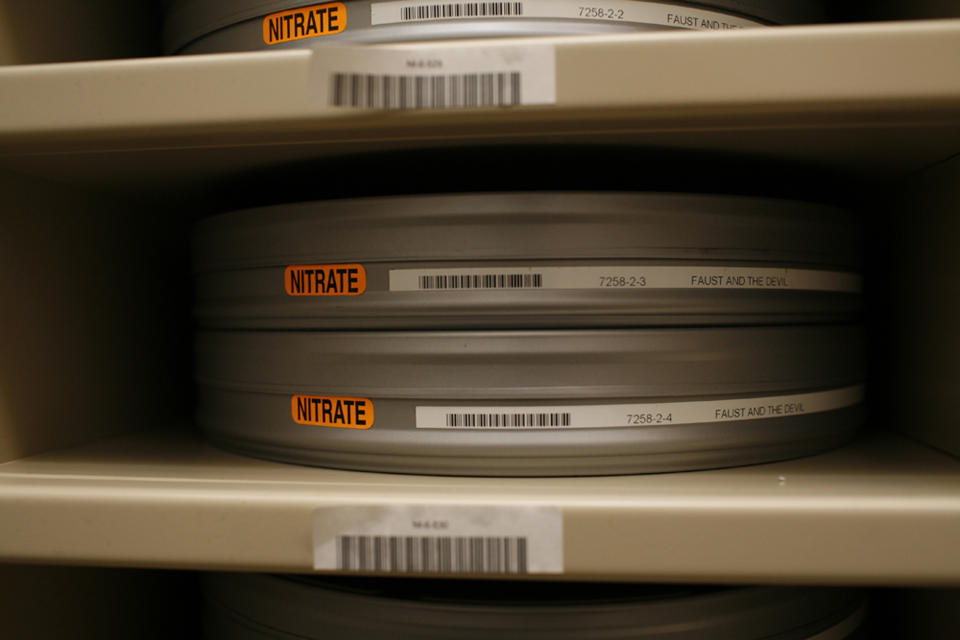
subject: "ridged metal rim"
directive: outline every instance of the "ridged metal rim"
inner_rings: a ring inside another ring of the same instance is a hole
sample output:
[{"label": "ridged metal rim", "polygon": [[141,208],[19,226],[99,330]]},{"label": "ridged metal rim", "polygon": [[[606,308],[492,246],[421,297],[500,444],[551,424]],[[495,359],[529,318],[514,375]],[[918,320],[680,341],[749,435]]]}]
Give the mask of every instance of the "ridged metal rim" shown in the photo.
[{"label": "ridged metal rim", "polygon": [[[309,393],[321,388],[326,395],[366,395],[384,398],[575,398],[742,394],[838,387],[862,381],[862,332],[857,326],[808,326],[587,330],[297,332],[206,331],[198,333],[196,378],[200,384],[231,390],[270,393]],[[533,379],[540,374],[550,380]]]},{"label": "ridged metal rim", "polygon": [[310,259],[349,262],[603,258],[618,259],[689,259],[763,261],[856,269],[860,264],[858,224],[850,213],[828,206],[766,198],[662,193],[586,192],[558,191],[376,197],[295,203],[243,210],[204,219],[197,224],[194,246],[195,268],[199,272],[292,264]]},{"label": "ridged metal rim", "polygon": [[[660,599],[642,598],[590,603],[588,596],[582,603],[557,606],[531,606],[485,603],[483,598],[447,603],[384,597],[339,589],[335,579],[316,585],[284,577],[214,574],[205,576],[205,591],[210,602],[225,608],[217,613],[235,616],[276,631],[318,638],[327,624],[340,631],[356,621],[358,633],[387,629],[408,637],[424,637],[475,638],[484,633],[506,633],[521,638],[525,632],[542,639],[545,633],[565,632],[563,637],[602,632],[609,638],[669,638],[673,640],[695,640],[734,637],[743,640],[789,640],[808,638],[830,629],[857,615],[863,604],[862,594],[846,589],[774,587],[695,589],[687,596],[675,595]],[[478,591],[486,588],[496,593],[496,583],[478,583]],[[405,581],[413,593],[423,581]],[[586,590],[593,585],[575,585]],[[525,583],[534,590],[537,583]]]},{"label": "ridged metal rim", "polygon": [[[164,49],[173,52],[180,50],[191,42],[217,30],[278,11],[321,3],[298,0],[169,0],[165,2]],[[692,2],[669,2],[665,0],[652,0],[665,3],[725,12],[774,24],[795,24],[818,21],[823,14],[819,3],[812,0],[779,0],[775,3],[762,0],[699,0]]]}]

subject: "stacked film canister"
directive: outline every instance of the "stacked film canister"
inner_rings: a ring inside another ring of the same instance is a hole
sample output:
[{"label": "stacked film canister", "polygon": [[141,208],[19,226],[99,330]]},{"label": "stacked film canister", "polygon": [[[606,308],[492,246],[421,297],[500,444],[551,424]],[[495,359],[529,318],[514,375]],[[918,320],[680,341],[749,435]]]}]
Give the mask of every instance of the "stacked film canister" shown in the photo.
[{"label": "stacked film canister", "polygon": [[487,640],[497,638],[532,640],[581,640],[599,638],[610,640],[843,640],[858,637],[865,610],[863,596],[854,590],[803,588],[729,588],[640,586],[616,584],[500,583],[458,581],[339,579],[214,574],[206,577],[207,609],[205,625],[209,640],[389,640],[396,639],[449,640]]},{"label": "stacked film canister", "polygon": [[[305,202],[249,209],[203,220],[196,236],[198,422],[211,441],[238,453],[292,463],[369,471],[470,476],[574,476],[680,471],[760,463],[817,453],[847,442],[861,422],[864,372],[858,225],[849,213],[827,206],[743,196],[660,193],[545,191],[398,196]],[[214,640],[378,638],[610,638],[690,640],[836,640],[858,637],[865,606],[860,593],[844,589],[691,587],[211,574],[205,578],[207,636]],[[309,4],[292,0],[168,0],[164,47],[171,53],[202,53],[493,37],[735,29],[818,21],[819,9],[808,0],[700,0],[696,2],[615,0],[593,7],[566,0],[430,3],[413,0],[355,0]]]},{"label": "stacked film canister", "polygon": [[[757,463],[820,452],[849,440],[862,418],[863,336],[855,322],[861,306],[859,228],[850,213],[822,205],[736,196],[606,192],[514,192],[344,199],[264,207],[208,218],[200,223],[196,239],[198,344],[199,422],[212,441],[235,451],[276,460],[367,471],[496,476],[594,475],[686,470]],[[862,597],[849,591],[805,589],[696,589],[639,595],[638,587],[556,586],[540,603],[511,597],[487,581],[466,587],[471,593],[454,599],[428,581],[415,581],[399,595],[387,582],[314,581],[280,576],[211,576],[207,583],[210,638],[414,638],[547,637],[852,639],[863,615]]]},{"label": "stacked film canister", "polygon": [[310,3],[303,0],[165,0],[164,47],[168,53],[212,53],[314,46],[324,44],[367,44],[516,36],[594,35],[665,30],[723,30],[818,22],[823,14],[817,0],[698,0],[694,2],[674,0],[612,0],[588,6],[574,0],[479,0],[455,2],[431,2],[427,0],[351,0]]},{"label": "stacked film canister", "polygon": [[385,197],[302,203],[236,212],[202,221],[197,237],[197,315],[205,329],[198,337],[199,423],[213,440],[236,451],[285,461],[367,471],[494,476],[596,475],[672,471],[758,463],[819,452],[847,441],[860,423],[863,392],[863,337],[854,320],[861,301],[857,226],[848,213],[818,205],[746,197],[634,193],[534,192]]}]

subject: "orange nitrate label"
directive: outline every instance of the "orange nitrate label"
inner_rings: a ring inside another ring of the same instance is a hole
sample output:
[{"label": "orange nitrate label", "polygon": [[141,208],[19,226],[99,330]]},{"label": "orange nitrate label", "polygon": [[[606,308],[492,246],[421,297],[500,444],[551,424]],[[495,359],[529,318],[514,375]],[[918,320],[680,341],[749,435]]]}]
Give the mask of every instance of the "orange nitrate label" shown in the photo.
[{"label": "orange nitrate label", "polygon": [[328,264],[324,265],[291,265],[286,268],[284,278],[286,291],[289,296],[353,296],[363,294],[366,289],[367,281],[365,268],[360,264]]},{"label": "orange nitrate label", "polygon": [[268,45],[308,38],[332,35],[344,31],[347,25],[347,10],[345,4],[341,2],[323,3],[270,14],[263,18],[263,40]]},{"label": "orange nitrate label", "polygon": [[292,419],[298,424],[315,426],[360,429],[368,429],[374,425],[374,406],[372,401],[365,398],[294,395],[291,402]]}]

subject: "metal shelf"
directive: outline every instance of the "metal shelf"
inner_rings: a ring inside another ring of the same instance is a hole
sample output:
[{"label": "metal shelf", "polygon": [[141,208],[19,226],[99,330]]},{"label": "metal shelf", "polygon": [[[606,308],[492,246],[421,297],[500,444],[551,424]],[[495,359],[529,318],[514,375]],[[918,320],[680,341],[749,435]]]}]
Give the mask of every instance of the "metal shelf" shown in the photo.
[{"label": "metal shelf", "polygon": [[[312,512],[319,506],[456,503],[553,505],[564,509],[565,578],[633,581],[930,585],[960,583],[960,467],[955,459],[900,436],[872,433],[837,451],[796,461],[694,473],[566,479],[481,479],[371,474],[281,465],[223,453],[186,434],[151,432],[93,440],[105,434],[188,413],[174,383],[190,367],[187,354],[165,355],[189,330],[186,311],[172,328],[149,284],[169,283],[174,268],[189,217],[203,210],[168,211],[194,188],[295,162],[362,152],[516,143],[618,145],[655,149],[731,152],[806,163],[887,184],[941,162],[960,150],[960,20],[797,27],[735,32],[536,39],[556,53],[557,104],[500,109],[388,112],[339,111],[317,101],[311,87],[325,61],[320,50],[0,67],[0,198],[12,267],[0,284],[12,305],[4,325],[18,347],[3,372],[12,390],[0,433],[2,452],[49,451],[0,464],[0,559],[18,562],[294,572],[310,572]],[[943,362],[942,372],[923,359],[903,371],[943,407],[951,407],[952,329],[945,288],[917,290],[925,333],[892,336],[892,343],[922,344]],[[951,237],[940,215],[956,203],[956,163],[936,169],[940,187],[902,193],[901,210],[929,218],[929,230],[900,252],[918,256],[936,240]],[[143,227],[121,196],[163,193],[145,218],[166,235],[141,239]],[[947,413],[926,409],[916,424],[953,433]],[[129,425],[128,415],[158,397],[170,398],[142,421]],[[68,391],[70,402],[50,402],[50,388]],[[146,241],[160,248],[147,260],[140,253]],[[951,269],[938,267],[934,275],[955,283]],[[516,46],[514,41],[483,41],[482,47]],[[943,319],[937,331],[927,331],[930,317]],[[82,447],[54,450],[57,445],[84,441]],[[38,273],[51,288],[37,293]]]},{"label": "metal shelf", "polygon": [[[718,33],[652,33],[610,36],[488,40],[476,43],[487,50],[533,43],[554,48],[558,97],[555,105],[395,112],[342,110],[317,101],[315,85],[331,62],[323,49],[0,67],[0,166],[52,178],[111,187],[194,184],[240,171],[303,159],[371,150],[511,142],[621,144],[678,149],[717,150],[773,155],[874,175],[912,172],[950,156],[960,144],[960,75],[955,72],[960,53],[960,19],[910,22],[791,27]],[[427,51],[451,46],[434,42],[422,46]]]},{"label": "metal shelf", "polygon": [[803,459],[741,468],[685,473],[609,477],[534,479],[458,478],[364,473],[293,466],[236,456],[210,447],[190,434],[145,432],[0,464],[0,557],[10,561],[152,567],[300,572],[312,572],[311,515],[318,506],[420,504],[547,505],[563,509],[565,578],[687,582],[866,584],[955,584],[960,581],[960,555],[952,551],[960,534],[960,467],[957,460],[897,435],[872,433],[837,451]]}]

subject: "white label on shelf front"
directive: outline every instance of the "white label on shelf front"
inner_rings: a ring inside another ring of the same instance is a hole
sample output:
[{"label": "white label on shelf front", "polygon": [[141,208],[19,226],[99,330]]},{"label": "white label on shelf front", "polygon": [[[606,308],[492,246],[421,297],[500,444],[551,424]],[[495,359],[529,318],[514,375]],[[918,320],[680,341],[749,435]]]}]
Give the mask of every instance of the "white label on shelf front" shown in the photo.
[{"label": "white label on shelf front", "polygon": [[563,573],[563,512],[557,507],[499,505],[443,505],[337,506],[317,508],[314,513],[314,569],[354,573],[515,575]]},{"label": "white label on shelf front", "polygon": [[556,68],[554,47],[543,44],[509,45],[492,43],[481,46],[445,43],[434,46],[400,44],[374,47],[330,46],[314,51],[314,83],[322,103],[334,107],[397,110],[469,108],[548,104],[556,103]]},{"label": "white label on shelf front", "polygon": [[389,291],[448,291],[506,289],[733,289],[800,290],[859,293],[862,286],[860,276],[852,273],[807,269],[705,266],[612,266],[546,267],[521,266],[473,268],[391,269],[389,275]]},{"label": "white label on shelf front", "polygon": [[764,26],[761,22],[718,12],[663,3],[638,0],[612,0],[584,2],[577,0],[525,0],[503,1],[432,2],[420,0],[399,0],[386,2],[376,2],[371,5],[371,25],[474,19],[552,18],[643,24],[697,30],[725,30]]},{"label": "white label on shelf front", "polygon": [[651,403],[517,406],[416,406],[416,429],[463,429],[472,430],[495,429],[576,429],[664,426],[686,424],[715,423],[762,419],[776,419],[829,411],[853,406],[863,401],[864,385],[847,387],[817,392],[763,397]]}]

